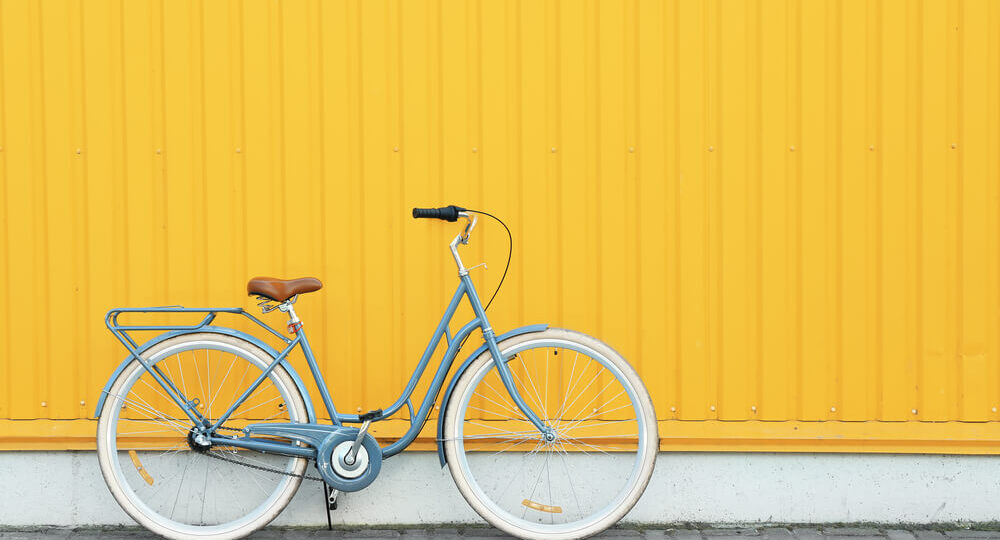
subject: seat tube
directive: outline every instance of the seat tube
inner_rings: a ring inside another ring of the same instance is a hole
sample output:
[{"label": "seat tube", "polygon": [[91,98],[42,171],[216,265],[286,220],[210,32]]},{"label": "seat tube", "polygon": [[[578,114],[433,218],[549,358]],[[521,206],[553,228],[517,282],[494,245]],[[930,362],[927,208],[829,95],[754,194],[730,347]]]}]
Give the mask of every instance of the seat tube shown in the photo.
[{"label": "seat tube", "polygon": [[304,329],[300,327],[296,330],[300,338],[300,345],[308,365],[316,383],[327,411],[330,416],[332,424],[337,425],[341,425],[336,408],[333,402],[329,391],[309,343],[305,335]]},{"label": "seat tube", "polygon": [[460,276],[465,286],[466,293],[469,299],[475,314],[480,320],[483,337],[492,356],[500,377],[515,404],[526,416],[531,423],[543,434],[551,432],[551,428],[544,423],[525,401],[517,389],[511,372],[498,347],[494,331],[490,325],[481,302],[470,278],[467,273]]},{"label": "seat tube", "polygon": [[296,333],[300,341],[300,346],[317,386],[333,425],[341,425],[339,418],[328,389],[303,328],[303,324],[295,312],[293,305],[287,302],[281,310],[289,313],[289,329]]}]

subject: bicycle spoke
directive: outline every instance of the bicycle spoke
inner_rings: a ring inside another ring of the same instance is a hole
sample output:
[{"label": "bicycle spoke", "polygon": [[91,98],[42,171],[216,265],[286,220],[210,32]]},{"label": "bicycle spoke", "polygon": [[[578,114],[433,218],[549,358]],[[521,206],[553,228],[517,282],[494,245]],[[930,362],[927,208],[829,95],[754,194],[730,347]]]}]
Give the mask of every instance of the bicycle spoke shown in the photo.
[{"label": "bicycle spoke", "polygon": [[[477,392],[476,395],[501,407],[512,414],[516,416],[520,414],[518,411],[505,407],[499,403]],[[513,407],[516,409],[516,406]]]},{"label": "bicycle spoke", "polygon": [[210,407],[224,386],[225,383],[228,378],[237,359],[237,355],[232,355],[232,359],[228,368],[223,378],[220,383],[219,387],[216,391],[211,398],[210,403]]},{"label": "bicycle spoke", "polygon": [[[572,423],[562,429],[570,430],[580,423],[591,419],[600,414],[610,414],[610,413],[627,407],[631,407],[631,403],[626,404],[606,411],[601,411],[602,408],[608,404],[606,403],[598,407],[595,407],[591,414],[581,419],[571,421]],[[612,401],[626,392],[623,388],[614,398],[608,401]],[[591,403],[589,403],[581,408],[581,413],[587,410]]]},{"label": "bicycle spoke", "polygon": [[461,441],[444,441],[450,467],[467,481],[459,486],[466,498],[481,500],[480,513],[500,529],[530,538],[565,534],[567,530],[596,534],[600,530],[591,527],[605,516],[618,511],[616,504],[627,499],[625,491],[643,488],[636,476],[646,474],[635,464],[651,455],[649,445],[640,444],[641,434],[657,427],[648,423],[632,389],[635,385],[626,375],[627,363],[618,364],[582,348],[565,346],[578,336],[552,329],[559,337],[554,343],[530,342],[524,349],[504,350],[517,390],[552,431],[540,434],[520,410],[509,404],[502,387],[497,386],[497,371],[488,358],[475,365],[472,380],[461,383],[461,420],[451,434]]},{"label": "bicycle spoke", "polygon": [[484,380],[483,382],[499,399],[503,400],[504,404],[500,404],[484,395],[477,392],[477,395],[494,403],[500,406],[509,412],[510,412],[516,416],[522,414],[516,405],[506,400],[510,393],[502,393],[495,389],[488,381]]},{"label": "bicycle spoke", "polygon": [[[115,416],[113,432],[119,483],[127,497],[144,503],[141,512],[158,522],[174,522],[196,527],[234,523],[255,512],[264,512],[275,500],[274,493],[293,491],[300,481],[287,475],[304,469],[304,458],[262,453],[247,449],[234,450],[223,443],[199,452],[189,444],[190,421],[160,385],[151,380],[143,367],[133,371],[125,386],[108,393],[119,407],[107,416]],[[162,370],[164,377],[179,383],[178,392],[200,400],[199,408],[206,420],[214,419],[220,406],[225,409],[255,381],[266,366],[253,355],[233,352],[230,340],[218,349],[194,346],[149,363]],[[304,405],[289,398],[298,393],[288,376],[278,385],[280,369],[270,373],[234,410],[235,425],[242,426],[242,419],[261,418],[263,422],[303,421]],[[225,396],[231,392],[235,393],[228,403]],[[131,458],[128,447],[138,452]],[[186,380],[193,377],[190,389]],[[175,339],[197,340],[181,336]]]},{"label": "bicycle spoke", "polygon": [[[546,410],[543,403],[540,403],[541,398],[534,384],[533,380],[523,359],[520,355],[516,355],[524,369],[525,376],[530,384],[534,394],[534,398],[536,399],[536,404],[539,405],[539,410],[544,418]],[[522,381],[522,387],[526,389]],[[531,394],[528,395],[531,397]]]},{"label": "bicycle spoke", "polygon": [[[574,359],[571,371],[569,384],[563,397],[563,401],[556,413],[555,418],[560,419],[565,408],[567,399],[575,388],[576,383],[574,381],[575,370],[579,356],[579,352],[575,352]],[[580,375],[581,379],[586,368],[583,368]]]}]

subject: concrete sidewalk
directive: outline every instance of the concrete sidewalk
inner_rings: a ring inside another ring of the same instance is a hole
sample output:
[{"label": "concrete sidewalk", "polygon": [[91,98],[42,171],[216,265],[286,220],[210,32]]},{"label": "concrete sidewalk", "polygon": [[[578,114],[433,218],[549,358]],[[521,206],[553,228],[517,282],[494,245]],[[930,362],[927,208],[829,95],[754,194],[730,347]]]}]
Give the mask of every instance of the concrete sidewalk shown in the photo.
[{"label": "concrete sidewalk", "polygon": [[[636,529],[618,528],[609,530],[594,538],[636,538],[682,540],[718,540],[755,538],[759,540],[917,540],[1000,539],[1000,530],[978,530],[956,529],[952,530],[851,528],[836,527],[824,528],[774,528],[720,529]],[[510,538],[499,531],[489,528],[428,528],[406,529],[338,529],[331,531],[324,529],[287,529],[271,528],[255,534],[250,538],[293,540],[312,538],[360,539],[377,540],[391,539],[412,540],[432,539],[439,540],[457,539]],[[143,529],[78,529],[58,528],[54,529],[7,531],[0,531],[0,539],[11,540],[76,539],[127,539],[146,538],[152,536]]]}]

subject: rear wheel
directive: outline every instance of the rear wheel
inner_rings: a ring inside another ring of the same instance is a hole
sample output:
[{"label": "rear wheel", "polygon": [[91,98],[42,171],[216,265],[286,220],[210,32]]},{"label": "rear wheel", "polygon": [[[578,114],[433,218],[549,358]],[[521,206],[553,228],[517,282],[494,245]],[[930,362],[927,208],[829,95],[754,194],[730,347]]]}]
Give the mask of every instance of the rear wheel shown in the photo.
[{"label": "rear wheel", "polygon": [[[269,523],[288,504],[300,484],[308,460],[223,446],[201,447],[192,434],[193,423],[138,361],[133,360],[113,383],[100,414],[97,437],[98,455],[102,473],[113,496],[128,514],[153,533],[170,538],[236,538],[245,536]],[[213,422],[253,383],[274,360],[269,354],[243,339],[212,333],[192,333],[167,339],[146,351],[142,356],[168,377],[189,400],[197,399],[199,412]],[[232,435],[247,424],[266,422],[307,422],[304,400],[286,370],[279,365],[232,415],[219,435]]]},{"label": "rear wheel", "polygon": [[652,474],[659,441],[655,414],[647,391],[633,368],[617,352],[593,337],[562,329],[551,329],[515,337],[498,344],[520,394],[556,436],[547,441],[515,404],[501,381],[492,356],[487,350],[474,361],[459,379],[445,411],[444,448],[452,476],[464,497],[483,518],[499,529],[521,538],[554,540],[583,538],[599,533],[620,520],[638,501]]}]

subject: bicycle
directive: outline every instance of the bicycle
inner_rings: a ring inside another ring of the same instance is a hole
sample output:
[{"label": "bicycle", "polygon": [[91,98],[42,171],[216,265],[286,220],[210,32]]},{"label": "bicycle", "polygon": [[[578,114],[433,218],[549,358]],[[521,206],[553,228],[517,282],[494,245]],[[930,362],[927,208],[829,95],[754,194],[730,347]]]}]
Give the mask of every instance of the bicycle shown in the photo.
[{"label": "bicycle", "polygon": [[[289,338],[241,308],[186,308],[179,306],[110,309],[105,318],[107,328],[130,352],[106,384],[97,406],[97,447],[101,471],[114,498],[133,519],[154,533],[171,538],[233,538],[245,536],[267,525],[284,509],[304,479],[321,480],[332,503],[339,492],[354,492],[369,486],[379,474],[382,461],[404,450],[420,433],[464,341],[478,328],[484,342],[457,368],[442,396],[436,439],[441,466],[447,465],[461,494],[478,514],[498,529],[523,539],[579,539],[601,532],[621,519],[639,499],[651,476],[659,442],[656,418],[650,397],[636,372],[620,354],[594,337],[542,324],[526,326],[496,335],[457,248],[467,243],[481,213],[504,223],[488,213],[451,206],[436,209],[413,209],[413,217],[465,222],[463,230],[448,244],[458,270],[459,284],[402,394],[391,406],[361,414],[338,414],[294,306],[300,295],[319,290],[323,284],[313,277],[288,280],[253,278],[247,285],[248,294],[256,296],[263,314],[276,310],[287,314]],[[121,313],[204,313],[201,323],[186,325],[128,325],[117,322]],[[329,419],[320,423],[307,389],[287,358],[299,346],[312,374]],[[212,323],[218,314],[242,315],[283,342],[280,352],[253,335]],[[383,446],[368,432],[371,424],[399,414],[406,405],[410,426],[400,438]],[[442,338],[447,348],[416,412],[411,398]],[[452,335],[449,325],[463,297],[476,316]],[[129,332],[163,330],[140,346]],[[306,470],[312,461],[316,472]]]}]

